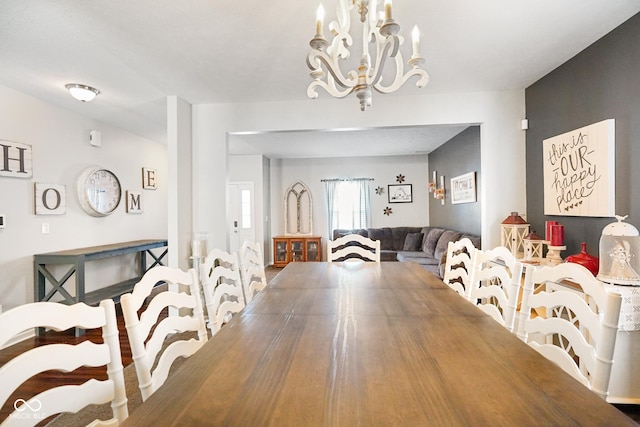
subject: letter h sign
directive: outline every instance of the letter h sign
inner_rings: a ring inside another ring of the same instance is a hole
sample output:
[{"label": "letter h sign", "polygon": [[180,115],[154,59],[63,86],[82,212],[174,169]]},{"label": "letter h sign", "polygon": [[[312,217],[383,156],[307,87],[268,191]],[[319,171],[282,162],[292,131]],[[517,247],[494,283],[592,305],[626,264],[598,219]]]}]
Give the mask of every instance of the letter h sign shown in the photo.
[{"label": "letter h sign", "polygon": [[0,176],[23,178],[31,178],[33,170],[32,161],[32,150],[31,145],[23,144],[15,142],[0,140]]}]

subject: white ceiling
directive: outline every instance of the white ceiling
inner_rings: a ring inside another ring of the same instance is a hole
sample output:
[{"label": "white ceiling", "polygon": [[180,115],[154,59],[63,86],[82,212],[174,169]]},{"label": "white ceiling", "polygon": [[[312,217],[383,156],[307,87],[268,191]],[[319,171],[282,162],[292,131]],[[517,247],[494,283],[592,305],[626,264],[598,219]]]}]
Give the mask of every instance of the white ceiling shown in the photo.
[{"label": "white ceiling", "polygon": [[[315,12],[319,0],[120,0],[102,1],[54,0],[0,0],[0,84],[159,142],[166,142],[166,96],[177,95],[193,104],[212,103],[303,100],[310,80],[305,62],[310,39],[315,31]],[[431,80],[418,94],[451,93],[524,89],[632,16],[640,11],[640,0],[490,0],[394,0],[394,17],[407,37],[414,23],[421,29],[421,48]],[[463,130],[431,128],[385,129],[374,134],[384,135],[400,149],[398,141],[409,140],[404,152],[429,151],[438,142],[425,142],[435,133],[434,139]],[[313,135],[290,132],[282,135],[264,134],[234,136],[234,147],[240,152],[260,140],[259,149],[278,157],[272,146],[286,146],[295,152],[297,140]],[[96,86],[102,93],[91,103],[82,104],[69,96],[63,85],[72,82]],[[324,0],[328,21],[335,18],[335,0]],[[369,141],[368,151],[389,149],[389,143],[383,142],[379,148],[372,147],[371,138],[358,138]],[[335,132],[314,132],[313,137],[337,137]],[[412,84],[401,93],[418,90]],[[355,97],[343,102],[351,102],[358,108]],[[393,130],[408,133],[398,137]],[[311,153],[297,153],[307,158]],[[353,130],[340,134],[348,136]]]}]

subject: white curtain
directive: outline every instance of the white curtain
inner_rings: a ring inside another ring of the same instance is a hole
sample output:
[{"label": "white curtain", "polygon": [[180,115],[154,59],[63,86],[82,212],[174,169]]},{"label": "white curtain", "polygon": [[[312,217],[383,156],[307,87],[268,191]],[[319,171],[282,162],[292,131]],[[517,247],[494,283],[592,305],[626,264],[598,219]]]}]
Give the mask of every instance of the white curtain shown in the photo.
[{"label": "white curtain", "polygon": [[367,228],[371,226],[369,178],[362,179],[342,180],[324,180],[327,204],[328,232],[329,239],[333,238],[332,233],[334,229],[348,229]]}]

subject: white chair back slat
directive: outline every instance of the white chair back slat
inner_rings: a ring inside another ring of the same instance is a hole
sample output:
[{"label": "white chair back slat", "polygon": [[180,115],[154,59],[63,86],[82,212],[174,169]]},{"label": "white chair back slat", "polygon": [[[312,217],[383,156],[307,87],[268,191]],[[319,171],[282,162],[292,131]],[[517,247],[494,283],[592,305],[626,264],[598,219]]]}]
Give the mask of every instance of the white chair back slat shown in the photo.
[{"label": "white chair back slat", "polygon": [[245,307],[245,299],[238,257],[235,253],[230,253],[215,247],[207,255],[201,267],[201,279],[207,310],[207,323],[212,336],[231,318],[234,313],[238,313]]},{"label": "white chair back slat", "polygon": [[[538,268],[527,268],[523,292],[518,332],[519,337],[604,399],[607,395],[612,366],[622,298],[619,293],[607,290],[604,284],[598,280],[583,266],[573,263],[565,263],[557,265]],[[582,291],[569,287],[568,283],[578,284]]]},{"label": "white chair back slat", "polygon": [[445,265],[443,275],[443,280],[445,284],[462,296],[469,299],[471,267],[471,257],[475,249],[473,244],[469,238],[462,238],[460,240],[448,243],[447,247]]},{"label": "white chair back slat", "polygon": [[328,242],[327,247],[327,258],[328,262],[341,261],[339,260],[350,261],[361,261],[380,262],[380,241],[371,239],[357,234],[349,234]]},{"label": "white chair back slat", "polygon": [[267,281],[265,271],[264,260],[260,242],[249,242],[245,241],[242,246],[239,253],[240,262],[241,278],[243,285],[245,300],[247,304],[253,299],[255,295],[267,286]]},{"label": "white chair back slat", "polygon": [[522,275],[522,265],[506,247],[499,246],[493,249],[485,251],[474,249],[472,256],[472,262],[470,284],[468,290],[469,300],[492,317],[511,332],[515,329],[517,305]]},{"label": "white chair back slat", "polygon": [[[207,341],[207,334],[203,311],[198,278],[194,270],[184,271],[164,266],[158,266],[149,270],[134,287],[133,292],[121,296],[121,305],[143,402],[162,385],[166,379],[171,366],[178,357],[189,357]],[[145,310],[139,315],[145,301],[152,293],[154,286],[159,283],[167,283],[169,289],[153,296]],[[176,307],[181,314],[170,316],[158,321],[160,312],[170,307]],[[193,332],[193,336],[183,339],[175,339],[175,333]],[[166,340],[171,337],[172,342],[162,350]]]},{"label": "white chair back slat", "polygon": [[[50,416],[66,412],[74,413],[92,404],[102,404],[111,402],[112,418],[104,421],[96,420],[94,425],[117,425],[128,417],[127,403],[114,302],[109,299],[101,302],[98,307],[90,307],[83,303],[68,306],[63,304],[48,302],[39,302],[26,304],[0,314],[0,342],[6,343],[25,330],[38,327],[65,330],[76,327],[85,328],[102,328],[103,343],[84,341],[76,345],[58,343],[40,346],[24,352],[5,363],[0,369],[0,406],[2,406],[13,392],[28,379],[41,372],[52,370],[58,371],[62,375],[83,366],[95,367],[106,366],[107,380],[90,379],[81,385],[52,387],[34,396],[25,397],[23,405],[28,405],[32,409],[37,407],[37,417],[28,417],[9,415],[1,425],[34,425]],[[20,413],[25,410],[18,404],[15,413]]]}]

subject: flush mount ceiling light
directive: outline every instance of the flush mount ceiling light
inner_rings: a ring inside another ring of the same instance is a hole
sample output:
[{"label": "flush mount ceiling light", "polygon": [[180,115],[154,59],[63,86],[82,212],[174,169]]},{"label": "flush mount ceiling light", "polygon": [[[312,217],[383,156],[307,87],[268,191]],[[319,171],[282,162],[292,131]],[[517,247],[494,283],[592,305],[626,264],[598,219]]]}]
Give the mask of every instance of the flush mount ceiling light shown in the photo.
[{"label": "flush mount ceiling light", "polygon": [[74,83],[70,83],[65,85],[65,86],[69,91],[72,96],[76,99],[83,102],[88,102],[94,99],[100,92],[98,89],[86,85]]},{"label": "flush mount ceiling light", "polygon": [[[424,87],[429,81],[428,73],[419,67],[425,62],[419,51],[419,33],[416,26],[412,33],[412,55],[407,62],[409,69],[405,74],[400,46],[404,39],[399,35],[400,27],[392,17],[392,0],[337,0],[338,4],[337,20],[330,22],[329,29],[333,38],[331,43],[325,39],[323,32],[324,10],[320,4],[316,25],[316,34],[310,42],[311,49],[307,58],[307,64],[310,69],[313,80],[308,88],[307,93],[310,98],[318,98],[317,88],[322,88],[335,98],[342,98],[354,92],[360,101],[362,111],[371,105],[372,92],[389,93],[396,91],[411,77],[417,76],[418,80],[416,84],[418,88]],[[362,26],[362,54],[358,68],[343,74],[339,61],[348,59],[353,40],[350,30],[351,19],[350,15],[351,11],[356,11]],[[384,86],[382,76],[387,60],[395,62],[395,76]]]}]

